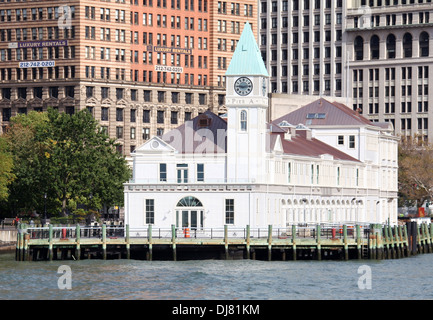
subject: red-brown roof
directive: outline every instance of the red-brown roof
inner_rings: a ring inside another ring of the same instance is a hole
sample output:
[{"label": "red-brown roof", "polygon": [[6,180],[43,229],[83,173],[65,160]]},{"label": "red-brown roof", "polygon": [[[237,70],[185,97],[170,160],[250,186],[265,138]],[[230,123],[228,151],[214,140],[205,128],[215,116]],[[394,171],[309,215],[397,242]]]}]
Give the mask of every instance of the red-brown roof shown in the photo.
[{"label": "red-brown roof", "polygon": [[337,160],[351,161],[360,162],[358,159],[354,158],[343,152],[315,138],[310,139],[306,137],[306,130],[297,130],[296,135],[292,136],[289,140],[284,139],[284,134],[271,134],[271,145],[274,146],[278,135],[281,137],[281,140],[284,154],[293,155],[305,156],[312,157],[319,157],[325,154],[331,155]]},{"label": "red-brown roof", "polygon": [[303,124],[308,126],[321,125],[339,125],[343,126],[352,125],[363,125],[361,126],[370,125],[375,126],[376,124],[344,105],[336,102],[331,103],[325,99],[321,98],[296,110],[273,121],[272,122],[277,125],[284,120],[294,125]]}]

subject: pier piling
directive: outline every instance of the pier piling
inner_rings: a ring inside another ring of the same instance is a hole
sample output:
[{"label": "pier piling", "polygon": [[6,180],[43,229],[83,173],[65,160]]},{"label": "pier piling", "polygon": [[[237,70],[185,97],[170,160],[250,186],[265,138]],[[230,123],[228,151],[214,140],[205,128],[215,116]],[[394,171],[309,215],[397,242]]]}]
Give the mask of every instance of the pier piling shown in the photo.
[{"label": "pier piling", "polygon": [[418,252],[431,254],[432,236],[433,230],[432,226],[407,223],[407,226],[396,226],[372,224],[363,231],[359,225],[353,226],[342,225],[339,237],[334,231],[334,226],[319,225],[303,227],[293,225],[284,230],[276,229],[271,225],[253,232],[249,224],[241,232],[225,225],[223,237],[220,230],[203,230],[186,239],[177,239],[177,230],[175,225],[171,225],[171,229],[153,229],[153,225],[148,225],[147,230],[141,230],[146,236],[130,238],[130,229],[127,224],[124,229],[124,239],[119,239],[105,223],[101,227],[83,228],[78,225],[71,227],[50,225],[46,227],[28,227],[23,223],[17,232],[16,261],[33,260],[49,260],[94,258],[107,259],[125,258],[130,259],[132,252],[134,258],[143,258],[148,260],[169,258],[177,262],[180,254],[191,250],[201,253],[195,257],[200,258],[202,252],[207,257],[214,255],[224,259],[235,259],[239,258],[271,260],[283,260],[314,259],[318,260],[333,259],[389,259],[402,258]]}]

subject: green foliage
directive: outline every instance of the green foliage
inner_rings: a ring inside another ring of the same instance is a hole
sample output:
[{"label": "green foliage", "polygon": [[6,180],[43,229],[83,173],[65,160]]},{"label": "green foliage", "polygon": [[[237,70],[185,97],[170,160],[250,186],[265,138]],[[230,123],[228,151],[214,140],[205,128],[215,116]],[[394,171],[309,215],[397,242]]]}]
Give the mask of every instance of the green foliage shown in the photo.
[{"label": "green foliage", "polygon": [[0,201],[8,198],[9,193],[8,186],[15,178],[13,171],[12,173],[13,167],[13,157],[8,148],[7,142],[4,138],[0,136]]},{"label": "green foliage", "polygon": [[59,214],[64,216],[72,212],[81,212],[76,208],[79,204],[89,208],[100,209],[103,205],[110,206],[123,203],[123,183],[130,179],[131,173],[124,157],[115,150],[115,142],[102,132],[96,120],[85,110],[69,115],[49,108],[48,112],[42,113],[30,112],[27,116],[23,115],[13,118],[11,127],[7,135],[7,140],[11,148],[16,166],[14,172],[18,178],[11,184],[11,198],[8,204],[13,210],[28,211],[36,210],[41,213],[45,207],[44,195],[47,195],[46,204],[48,212],[52,215]]}]

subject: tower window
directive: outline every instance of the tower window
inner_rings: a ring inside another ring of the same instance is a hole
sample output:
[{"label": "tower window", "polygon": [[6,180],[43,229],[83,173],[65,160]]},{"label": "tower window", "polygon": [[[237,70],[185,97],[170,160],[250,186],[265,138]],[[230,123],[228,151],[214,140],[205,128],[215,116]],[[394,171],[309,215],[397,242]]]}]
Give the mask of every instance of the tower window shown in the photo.
[{"label": "tower window", "polygon": [[240,117],[240,127],[241,131],[247,131],[247,113],[244,109],[242,112],[241,110]]}]

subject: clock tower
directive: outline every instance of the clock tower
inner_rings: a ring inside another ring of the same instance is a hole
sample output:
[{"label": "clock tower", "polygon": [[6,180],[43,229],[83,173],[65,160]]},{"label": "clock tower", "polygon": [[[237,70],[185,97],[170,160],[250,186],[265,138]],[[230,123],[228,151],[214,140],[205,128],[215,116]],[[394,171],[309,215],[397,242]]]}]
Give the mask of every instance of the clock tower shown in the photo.
[{"label": "clock tower", "polygon": [[268,84],[269,76],[253,33],[250,24],[246,23],[226,73],[226,105],[228,112],[227,139],[227,181],[235,183],[257,183],[264,182],[266,178],[266,148],[269,135],[267,130]]}]

